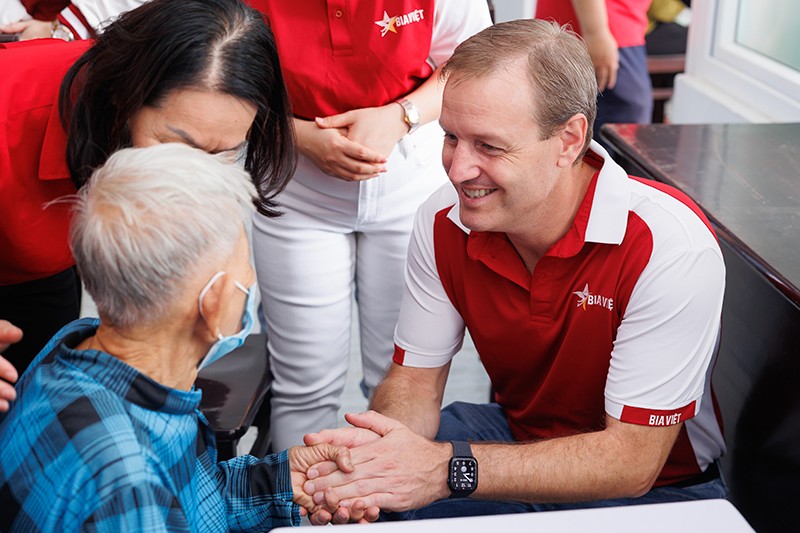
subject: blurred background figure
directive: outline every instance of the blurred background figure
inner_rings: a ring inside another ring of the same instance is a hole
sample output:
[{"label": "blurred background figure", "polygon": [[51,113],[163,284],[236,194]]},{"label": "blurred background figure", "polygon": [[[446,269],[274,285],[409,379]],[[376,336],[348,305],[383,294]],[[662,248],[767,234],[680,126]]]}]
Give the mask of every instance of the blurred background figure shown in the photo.
[{"label": "blurred background figure", "polygon": [[652,116],[652,88],[647,66],[647,53],[645,47],[645,35],[648,23],[647,12],[651,0],[537,0],[535,18],[553,20],[562,25],[568,24],[584,39],[595,67],[599,90],[597,115],[592,137],[603,144],[598,135],[603,123],[650,123]]},{"label": "blurred background figure", "polygon": [[690,0],[652,0],[652,4],[648,10],[648,31],[646,37],[646,48],[649,55],[685,54],[688,34],[688,28],[691,21]]}]

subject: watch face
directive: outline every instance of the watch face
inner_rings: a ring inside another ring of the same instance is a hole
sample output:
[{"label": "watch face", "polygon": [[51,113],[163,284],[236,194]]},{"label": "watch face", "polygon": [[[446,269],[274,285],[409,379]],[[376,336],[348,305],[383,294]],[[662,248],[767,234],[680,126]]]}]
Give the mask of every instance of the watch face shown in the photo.
[{"label": "watch face", "polygon": [[450,465],[450,488],[457,491],[468,490],[475,490],[477,482],[477,461],[473,458],[453,458]]},{"label": "watch face", "polygon": [[63,40],[68,42],[73,40],[72,34],[59,27],[54,30],[51,37]]}]

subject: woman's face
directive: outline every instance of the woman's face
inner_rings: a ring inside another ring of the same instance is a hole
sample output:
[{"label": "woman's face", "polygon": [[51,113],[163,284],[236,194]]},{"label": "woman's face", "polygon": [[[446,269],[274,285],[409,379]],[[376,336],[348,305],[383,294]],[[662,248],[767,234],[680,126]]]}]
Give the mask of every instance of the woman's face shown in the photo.
[{"label": "woman's face", "polygon": [[230,95],[206,90],[179,89],[170,92],[158,107],[145,106],[133,114],[129,123],[132,143],[133,147],[145,147],[157,144],[174,142],[186,144],[212,154],[229,154],[233,162],[246,142],[248,132],[255,118],[257,110],[253,104]]}]

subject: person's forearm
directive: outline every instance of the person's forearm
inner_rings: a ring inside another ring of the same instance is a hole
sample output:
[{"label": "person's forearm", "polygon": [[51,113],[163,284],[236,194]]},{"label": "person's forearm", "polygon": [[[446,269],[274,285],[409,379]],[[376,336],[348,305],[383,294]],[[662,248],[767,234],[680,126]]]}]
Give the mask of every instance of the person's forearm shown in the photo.
[{"label": "person's forearm", "polygon": [[313,128],[317,128],[316,124],[312,121],[301,119],[294,116],[293,120],[298,149],[301,154],[309,158],[309,148],[310,143],[309,130]]},{"label": "person's forearm", "polygon": [[[300,525],[300,507],[292,501],[294,493],[293,476],[295,472],[287,449],[278,453],[259,458],[249,455],[243,455],[230,460],[217,462],[215,466],[217,489],[228,508],[226,527],[232,530],[243,523],[259,522],[260,530],[268,530],[275,527]],[[257,510],[257,516],[252,512]]]},{"label": "person's forearm", "polygon": [[571,0],[580,26],[581,34],[591,57],[595,69],[599,91],[613,88],[616,84],[617,73],[619,66],[618,46],[608,24],[608,17],[605,2],[601,0]]},{"label": "person's forearm", "polygon": [[641,496],[651,488],[662,468],[681,426],[666,428],[654,428],[624,424],[617,421],[614,427],[601,431],[519,445],[485,444],[472,444],[472,450],[479,463],[478,488],[472,497],[485,499],[535,502],[574,502],[613,498]]},{"label": "person's forearm", "polygon": [[604,0],[571,0],[580,29],[583,36],[592,35],[608,31],[608,17]]},{"label": "person's forearm", "polygon": [[[650,489],[659,475],[680,430],[680,426],[652,427],[629,424],[607,418],[607,429],[565,437],[522,444],[493,444],[471,443],[472,452],[478,463],[477,488],[471,498],[519,501],[538,503],[590,501],[611,498],[640,496]],[[304,486],[305,492],[319,498],[324,495],[329,506],[347,506],[360,499],[364,505],[395,511],[401,511],[420,507],[450,494],[445,480],[452,449],[448,444],[425,439],[394,419],[370,412],[348,415],[348,421],[359,429],[373,431],[379,436],[351,449],[355,470],[345,475],[331,471],[309,473],[310,482]],[[330,430],[338,434],[344,430]]]},{"label": "person's forearm", "polygon": [[440,68],[437,68],[426,81],[413,91],[404,97],[413,103],[420,109],[420,125],[430,122],[438,120],[441,112],[442,97],[442,93],[444,85],[439,76]]},{"label": "person's forearm", "polygon": [[[445,367],[438,369],[411,369],[392,364],[386,377],[375,390],[370,401],[370,409],[401,422],[417,433],[430,439],[434,438],[439,428],[440,414],[444,387],[449,371],[449,362]],[[433,371],[437,374],[433,379],[429,377]]]}]

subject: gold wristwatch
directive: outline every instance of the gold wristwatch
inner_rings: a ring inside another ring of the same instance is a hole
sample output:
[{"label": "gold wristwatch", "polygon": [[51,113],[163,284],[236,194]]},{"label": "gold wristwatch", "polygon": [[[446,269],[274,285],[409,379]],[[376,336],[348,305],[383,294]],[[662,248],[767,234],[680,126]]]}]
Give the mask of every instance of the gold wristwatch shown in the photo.
[{"label": "gold wristwatch", "polygon": [[404,110],[404,120],[409,128],[408,133],[413,133],[419,127],[421,115],[418,107],[412,102],[405,98],[402,98],[396,101]]}]

